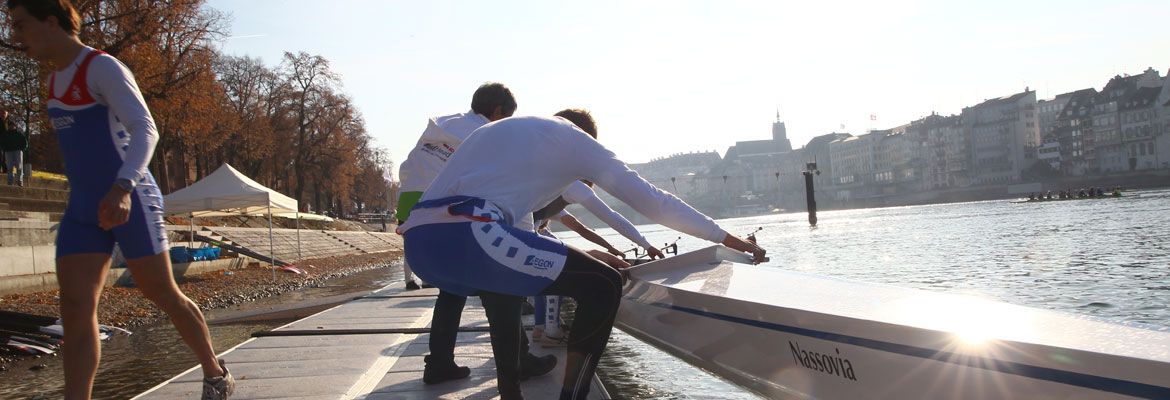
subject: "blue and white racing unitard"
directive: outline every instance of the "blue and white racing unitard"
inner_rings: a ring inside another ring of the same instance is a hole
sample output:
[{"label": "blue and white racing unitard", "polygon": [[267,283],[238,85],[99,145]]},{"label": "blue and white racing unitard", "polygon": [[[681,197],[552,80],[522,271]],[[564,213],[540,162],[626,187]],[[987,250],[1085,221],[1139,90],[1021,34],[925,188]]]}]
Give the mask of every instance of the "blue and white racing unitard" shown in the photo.
[{"label": "blue and white racing unitard", "polygon": [[[115,242],[119,244],[125,257],[130,259],[159,254],[168,248],[164,226],[162,195],[147,167],[158,137],[151,117],[132,75],[120,62],[105,53],[86,47],[71,65],[52,74],[49,79],[48,112],[64,158],[65,172],[70,184],[70,198],[57,236],[57,256],[88,253],[111,253]],[[107,231],[98,226],[98,205],[119,177],[136,183],[131,195],[132,205],[128,222]]]},{"label": "blue and white racing unitard", "polygon": [[540,235],[533,231],[514,227],[497,206],[483,199],[465,196],[452,196],[418,203],[413,210],[424,212],[428,221],[435,222],[416,226],[404,232],[404,245],[412,250],[404,252],[408,263],[416,266],[415,271],[423,280],[451,293],[467,296],[481,290],[497,293],[524,296],[535,295],[556,280],[564,266],[568,249],[560,240]]},{"label": "blue and white racing unitard", "polygon": [[552,201],[581,179],[590,180],[653,221],[688,234],[718,243],[727,237],[726,231],[678,198],[651,185],[590,136],[564,118],[512,117],[484,125],[474,132],[449,159],[446,166],[430,185],[398,232],[403,234],[406,259],[420,277],[446,291],[467,295],[479,290],[512,295],[536,295],[555,281],[564,268],[568,248],[558,240],[541,236],[532,231],[513,227],[516,222]]}]

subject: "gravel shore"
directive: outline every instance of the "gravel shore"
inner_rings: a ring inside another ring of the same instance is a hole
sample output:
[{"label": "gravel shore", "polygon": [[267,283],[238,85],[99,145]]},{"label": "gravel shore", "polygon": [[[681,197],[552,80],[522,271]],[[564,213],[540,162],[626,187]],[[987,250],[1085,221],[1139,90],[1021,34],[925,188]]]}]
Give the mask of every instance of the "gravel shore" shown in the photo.
[{"label": "gravel shore", "polygon": [[[298,289],[318,285],[330,279],[376,268],[387,268],[403,254],[399,251],[371,254],[364,254],[305,260],[303,268],[307,274],[295,274],[278,270],[274,281],[272,272],[267,268],[248,268],[204,273],[182,278],[178,283],[181,291],[204,310],[223,308]],[[141,295],[136,287],[106,287],[102,293],[98,310],[99,323],[126,328],[157,322],[167,318],[164,313]],[[20,312],[48,316],[58,316],[58,290],[34,293],[9,295],[0,298],[0,310]],[[0,348],[0,366],[22,355]]]}]

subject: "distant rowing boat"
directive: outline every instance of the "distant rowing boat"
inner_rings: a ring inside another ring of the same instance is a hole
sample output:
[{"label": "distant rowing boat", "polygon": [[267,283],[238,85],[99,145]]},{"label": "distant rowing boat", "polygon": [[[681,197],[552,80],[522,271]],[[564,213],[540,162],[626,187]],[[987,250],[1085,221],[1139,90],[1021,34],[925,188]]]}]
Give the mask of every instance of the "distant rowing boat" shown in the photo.
[{"label": "distant rowing boat", "polygon": [[1057,198],[1049,199],[1018,199],[1010,202],[1014,204],[1027,203],[1042,203],[1066,201],[1083,200],[1115,199],[1132,198],[1139,197],[1139,194],[1132,194],[1126,195],[1124,194],[1119,196],[1108,195],[1102,196],[1080,197],[1074,197],[1061,199]]},{"label": "distant rowing boat", "polygon": [[975,298],[835,279],[779,269],[741,264],[747,256],[721,246],[716,246],[632,267],[617,319],[618,328],[686,361],[768,397],[805,399],[916,398],[965,399],[1046,398],[1170,398],[1170,332],[1138,324],[1121,324],[1099,318],[1067,314]]}]

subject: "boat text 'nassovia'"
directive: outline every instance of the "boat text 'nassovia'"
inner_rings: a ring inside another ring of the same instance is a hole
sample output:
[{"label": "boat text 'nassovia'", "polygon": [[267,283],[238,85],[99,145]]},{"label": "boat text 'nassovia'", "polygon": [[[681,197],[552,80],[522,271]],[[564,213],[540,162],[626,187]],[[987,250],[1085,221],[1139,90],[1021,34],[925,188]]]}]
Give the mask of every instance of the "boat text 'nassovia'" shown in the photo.
[{"label": "boat text 'nassovia'", "polygon": [[797,342],[789,341],[788,343],[795,361],[803,367],[813,370],[843,377],[855,381],[857,381],[851,362],[846,358],[840,356],[840,350],[835,348],[836,355],[822,354],[812,351],[804,351]]}]

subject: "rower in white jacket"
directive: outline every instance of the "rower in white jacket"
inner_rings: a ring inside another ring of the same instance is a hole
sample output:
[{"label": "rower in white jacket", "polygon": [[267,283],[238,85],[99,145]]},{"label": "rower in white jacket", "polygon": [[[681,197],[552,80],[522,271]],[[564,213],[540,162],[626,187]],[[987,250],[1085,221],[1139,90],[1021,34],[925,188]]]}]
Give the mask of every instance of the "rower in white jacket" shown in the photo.
[{"label": "rower in white jacket", "polygon": [[[500,83],[488,83],[481,86],[473,96],[472,111],[431,118],[426,128],[414,147],[400,167],[400,191],[396,216],[400,225],[408,219],[411,209],[417,202],[419,198],[443,168],[454,152],[473,131],[490,122],[511,116],[517,107],[515,100],[510,91]],[[409,264],[404,261],[404,276],[407,289],[418,289]]]},{"label": "rower in white jacket", "polygon": [[[490,122],[511,116],[518,106],[511,91],[500,83],[487,83],[478,88],[472,98],[471,111],[429,119],[427,128],[400,168],[401,186],[398,211],[399,225],[410,219],[410,211],[421,195],[445,166],[448,160],[460,145],[479,127]],[[467,378],[471,369],[455,364],[454,353],[461,314],[467,297],[440,289],[433,310],[429,346],[430,354],[425,357],[423,380],[425,384],[435,384],[454,379]],[[537,376],[549,372],[556,364],[556,359],[552,354],[540,358],[522,350],[519,356],[521,371],[526,376]],[[481,296],[485,309],[519,307],[523,299],[515,296]],[[421,288],[413,280],[408,261],[404,263],[405,282],[407,290]],[[531,218],[520,222],[531,230]],[[526,341],[521,350],[527,349]]]},{"label": "rower in white jacket", "polygon": [[[569,336],[567,365],[560,398],[577,399],[586,397],[590,381],[612,329],[622,290],[622,278],[615,268],[629,267],[624,261],[602,251],[584,252],[512,224],[550,202],[580,179],[590,180],[653,221],[670,228],[753,254],[755,261],[763,261],[765,250],[723,230],[713,221],[674,196],[651,185],[586,132],[595,125],[586,111],[568,109],[557,114],[564,118],[514,117],[488,124],[476,131],[461,147],[414,207],[411,219],[398,228],[404,235],[405,254],[419,276],[440,288],[459,294],[564,295],[578,300],[575,327]],[[513,317],[513,311],[489,313],[494,354],[514,354],[521,334],[518,322],[502,320]],[[521,398],[516,362],[496,358],[497,380],[502,399]]]}]

